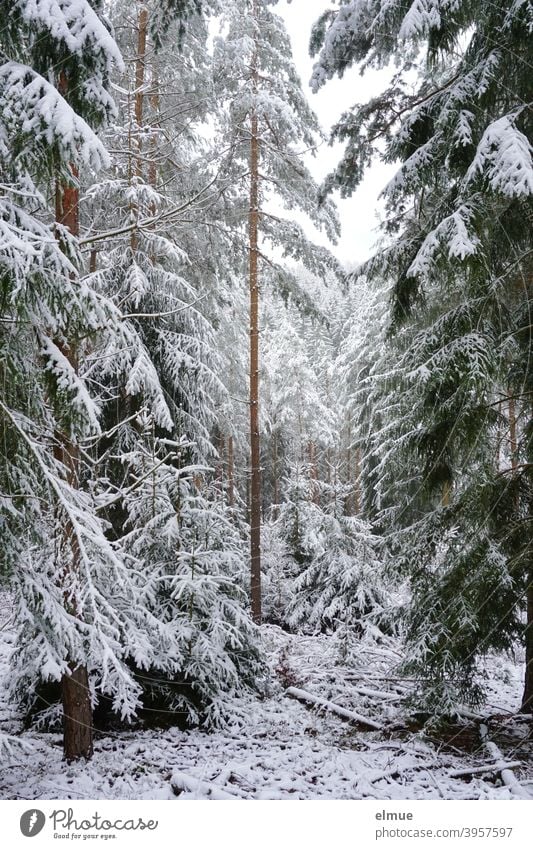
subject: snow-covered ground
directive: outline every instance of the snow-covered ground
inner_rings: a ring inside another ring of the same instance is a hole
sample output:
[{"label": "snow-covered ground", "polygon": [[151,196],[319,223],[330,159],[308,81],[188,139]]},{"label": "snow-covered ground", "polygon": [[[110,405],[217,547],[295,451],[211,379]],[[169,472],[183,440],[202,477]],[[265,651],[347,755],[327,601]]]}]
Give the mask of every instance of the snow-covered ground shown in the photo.
[{"label": "snow-covered ground", "polygon": [[[529,724],[512,715],[520,698],[521,669],[506,659],[490,661],[491,691],[486,710],[490,738],[498,744],[506,763],[519,763],[513,774],[521,781],[518,789],[503,785],[500,773],[454,774],[495,763],[479,737],[479,721],[467,721],[429,736],[410,718],[404,703],[410,683],[393,677],[394,646],[363,645],[349,667],[339,663],[342,644],[334,638],[292,636],[272,626],[264,627],[265,648],[271,658],[272,678],[269,695],[262,699],[252,698],[235,704],[235,721],[231,728],[214,733],[173,729],[111,733],[97,738],[93,762],[67,766],[62,759],[61,736],[22,730],[19,716],[5,701],[5,687],[12,636],[8,625],[0,633],[0,732],[18,735],[23,744],[4,761],[0,773],[0,796],[5,799],[177,799],[205,798],[220,799],[506,799],[518,796],[533,797],[533,742],[528,739]],[[293,687],[374,721],[383,730],[368,730],[319,707],[304,704],[286,693]]]}]

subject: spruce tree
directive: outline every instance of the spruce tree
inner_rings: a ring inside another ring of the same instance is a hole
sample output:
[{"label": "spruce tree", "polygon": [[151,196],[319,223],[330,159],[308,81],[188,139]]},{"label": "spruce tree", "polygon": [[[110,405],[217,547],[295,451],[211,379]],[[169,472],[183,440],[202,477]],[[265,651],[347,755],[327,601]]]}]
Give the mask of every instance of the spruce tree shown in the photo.
[{"label": "spruce tree", "polygon": [[249,383],[250,418],[250,515],[252,612],[256,622],[261,620],[260,553],[261,498],[261,473],[259,397],[260,372],[259,355],[259,293],[261,286],[264,249],[268,243],[281,247],[286,255],[302,261],[315,270],[323,270],[333,262],[327,251],[314,248],[295,220],[288,221],[271,211],[268,202],[274,196],[287,210],[298,209],[306,213],[317,226],[326,230],[332,239],[336,237],[337,223],[331,202],[318,208],[318,189],[302,159],[303,150],[315,148],[320,126],[305,100],[291,57],[290,43],[281,19],[271,11],[269,0],[232,0],[224,5],[222,17],[228,32],[215,42],[215,69],[217,94],[226,107],[220,126],[221,147],[228,151],[224,164],[224,174],[237,182],[246,180],[247,199],[242,198],[241,227],[245,226],[248,261],[250,338]]},{"label": "spruce tree", "polygon": [[[409,668],[424,680],[430,708],[450,710],[459,698],[475,697],[477,658],[492,648],[508,648],[521,630],[526,650],[526,678],[522,709],[529,710],[532,694],[531,451],[530,307],[531,261],[530,228],[533,181],[528,110],[531,15],[530,3],[394,2],[352,0],[325,14],[315,28],[313,45],[321,50],[312,78],[315,88],[355,63],[378,68],[395,59],[400,69],[384,93],[344,114],[333,133],[346,143],[346,153],[325,188],[337,187],[346,195],[354,191],[374,156],[402,163],[386,190],[388,244],[366,265],[367,272],[385,276],[393,285],[393,318],[397,336],[381,381],[396,396],[389,402],[383,485],[396,492],[394,549],[412,576],[414,595],[409,628]],[[498,448],[499,434],[510,426],[505,413],[510,396],[514,406],[509,420],[520,421],[510,438],[511,452]],[[419,82],[414,92],[407,74],[416,68]],[[519,625],[523,611],[528,617],[525,630]]]}]

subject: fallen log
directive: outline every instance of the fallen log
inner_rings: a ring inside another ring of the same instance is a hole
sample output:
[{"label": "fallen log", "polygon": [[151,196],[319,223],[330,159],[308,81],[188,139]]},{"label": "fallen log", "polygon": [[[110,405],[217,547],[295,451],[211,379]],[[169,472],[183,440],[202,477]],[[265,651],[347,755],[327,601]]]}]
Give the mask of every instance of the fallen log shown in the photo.
[{"label": "fallen log", "polygon": [[387,701],[399,701],[404,697],[397,693],[393,693],[382,691],[374,690],[366,687],[356,686],[352,685],[353,689],[359,694],[370,697]]},{"label": "fallen log", "polygon": [[481,724],[479,730],[481,739],[485,749],[500,765],[501,778],[504,784],[509,787],[511,793],[519,798],[527,799],[531,799],[531,795],[522,786],[512,771],[508,764],[505,764],[503,756],[497,745],[488,739],[488,728],[485,724]]},{"label": "fallen log", "polygon": [[463,778],[472,776],[502,772],[504,770],[510,770],[521,766],[521,762],[517,761],[516,762],[487,764],[477,767],[464,768],[459,770],[453,770],[447,774],[449,778]]},{"label": "fallen log", "polygon": [[306,704],[311,704],[324,710],[335,714],[343,719],[365,727],[371,730],[384,731],[384,726],[372,720],[353,711],[344,708],[334,703],[295,687],[290,687],[285,691],[287,695],[294,698]]}]

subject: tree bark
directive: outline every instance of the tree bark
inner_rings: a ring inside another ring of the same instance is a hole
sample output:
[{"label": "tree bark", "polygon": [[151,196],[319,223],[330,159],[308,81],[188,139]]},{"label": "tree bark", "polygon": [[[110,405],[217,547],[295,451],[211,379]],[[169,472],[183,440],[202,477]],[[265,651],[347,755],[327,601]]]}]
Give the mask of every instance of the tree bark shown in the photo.
[{"label": "tree bark", "polygon": [[[142,169],[141,152],[142,146],[140,133],[143,123],[144,101],[144,90],[146,59],[146,47],[148,24],[148,8],[142,4],[138,14],[137,41],[137,51],[135,63],[135,87],[134,100],[135,134],[134,149],[135,175],[138,179],[142,179]],[[131,233],[130,242],[131,249],[134,254],[138,249],[138,231],[134,228]],[[139,217],[138,204],[132,201],[130,205],[130,215],[133,221],[137,221]]]},{"label": "tree bark", "polygon": [[225,488],[224,479],[225,455],[225,436],[220,432],[218,440],[218,451],[219,457],[215,467],[215,477],[217,501],[219,497],[222,505],[224,502],[224,492]]},{"label": "tree bark", "polygon": [[228,505],[231,509],[235,506],[234,477],[234,441],[232,436],[228,436],[227,447],[227,481]]},{"label": "tree bark", "polygon": [[309,471],[312,484],[312,500],[314,504],[318,506],[320,503],[320,497],[318,483],[318,471],[316,453],[316,445],[312,440],[308,444]]},{"label": "tree bark", "polygon": [[[260,454],[259,409],[259,304],[258,241],[259,211],[259,162],[260,158],[258,117],[255,99],[258,89],[259,80],[257,50],[257,45],[252,60],[252,88],[254,99],[251,115],[250,167],[249,249],[250,342],[250,365],[249,380],[250,402],[250,451],[251,457],[250,480],[250,543],[251,565],[251,608],[254,621],[260,624],[262,615],[261,610],[261,479]],[[258,9],[257,0],[253,0],[252,13],[255,22],[258,27]]]},{"label": "tree bark", "polygon": [[[143,125],[144,117],[144,91],[146,60],[146,52],[148,21],[148,9],[143,4],[139,10],[138,21],[137,52],[135,64],[135,117],[137,136],[137,151],[140,154],[142,147],[141,140],[141,129]],[[138,177],[142,177],[142,165],[140,155],[136,157],[136,173]]]},{"label": "tree bark", "polygon": [[361,452],[360,448],[355,448],[354,489],[354,515],[359,516],[361,512]]},{"label": "tree bark", "polygon": [[275,429],[272,437],[273,467],[273,519],[277,518],[279,507],[279,500],[280,496],[279,489],[279,468],[278,445],[278,434]]},{"label": "tree bark", "polygon": [[[524,637],[525,641],[525,661],[524,688],[520,713],[533,713],[533,562],[528,569],[526,591],[526,624]],[[518,466],[517,445],[517,435],[516,412],[514,398],[509,397],[510,432],[511,446],[511,463],[514,471]],[[533,522],[533,494],[529,496],[529,513],[530,523]],[[531,564],[531,552],[529,558]],[[530,538],[528,542],[530,548]]]},{"label": "tree bark", "polygon": [[[62,677],[61,684],[63,711],[63,733],[64,755],[68,762],[82,758],[91,759],[93,752],[93,720],[87,667],[74,662],[67,658],[70,672]],[[56,186],[56,221],[68,229],[73,236],[79,236],[79,192],[77,167],[71,165],[72,183],[59,182]],[[69,598],[71,587],[77,582],[80,569],[80,552],[73,526],[69,522],[62,530],[62,544],[59,549],[65,561],[63,576],[65,592],[65,607],[70,614],[79,617],[79,611]],[[68,484],[76,489],[79,485],[80,447],[65,433],[55,432],[54,457],[65,466]],[[74,369],[78,370],[78,353],[76,339],[66,343],[62,340],[55,340],[58,347]],[[62,72],[59,79],[59,91],[66,99],[69,86],[67,76]]]},{"label": "tree bark", "polygon": [[525,664],[524,688],[520,712],[523,713],[533,713],[533,566],[529,571],[527,579],[526,600],[526,618],[525,637],[525,653],[526,651]]},{"label": "tree bark", "polygon": [[517,429],[516,406],[515,399],[510,391],[508,391],[509,428],[510,456],[511,467],[513,471],[516,471],[518,462],[517,453]]}]

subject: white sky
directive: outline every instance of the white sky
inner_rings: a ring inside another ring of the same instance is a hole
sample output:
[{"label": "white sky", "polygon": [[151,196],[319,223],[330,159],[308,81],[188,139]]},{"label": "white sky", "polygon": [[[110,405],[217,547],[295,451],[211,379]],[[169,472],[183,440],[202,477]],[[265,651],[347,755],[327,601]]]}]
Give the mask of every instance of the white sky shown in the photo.
[{"label": "white sky", "polygon": [[[281,0],[272,10],[284,18],[292,43],[294,61],[311,105],[328,135],[331,128],[343,112],[357,102],[364,102],[382,90],[390,76],[388,71],[367,71],[362,78],[356,68],[349,69],[341,80],[335,78],[330,81],[316,94],[312,94],[309,84],[314,60],[309,56],[308,49],[310,34],[313,23],[329,5],[328,0]],[[341,239],[335,251],[340,260],[350,265],[363,261],[370,255],[372,246],[377,237],[378,215],[381,205],[377,197],[394,172],[394,167],[377,163],[369,170],[365,179],[351,199],[342,200],[336,196],[342,227]],[[339,160],[343,145],[332,147],[326,142],[318,151],[315,158],[307,162],[317,180],[321,181]]]}]

